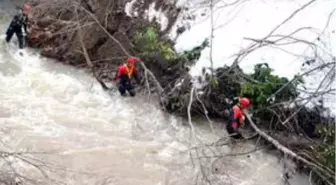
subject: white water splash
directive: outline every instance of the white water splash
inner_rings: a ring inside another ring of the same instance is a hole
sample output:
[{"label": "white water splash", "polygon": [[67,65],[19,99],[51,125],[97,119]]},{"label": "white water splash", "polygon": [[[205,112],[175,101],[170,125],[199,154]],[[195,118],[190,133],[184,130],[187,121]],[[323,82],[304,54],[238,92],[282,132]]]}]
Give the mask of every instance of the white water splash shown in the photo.
[{"label": "white water splash", "polygon": [[[194,170],[186,150],[189,146],[189,128],[183,125],[183,120],[163,112],[155,105],[147,101],[147,97],[123,98],[117,93],[105,93],[100,86],[92,77],[81,70],[59,64],[52,60],[41,57],[36,51],[29,49],[23,51],[24,55],[20,56],[17,50],[17,44],[14,37],[10,44],[4,43],[2,34],[0,47],[0,98],[0,115],[1,149],[12,151],[19,151],[24,150],[36,152],[52,152],[47,155],[33,155],[40,160],[47,162],[49,168],[54,168],[51,176],[68,184],[96,184],[108,175],[112,180],[111,184],[122,185],[145,184],[143,185],[165,184],[165,179],[169,179],[170,184],[194,184]],[[281,165],[274,156],[260,151],[251,154],[249,158],[241,156],[226,159],[224,169],[229,175],[231,180],[234,184],[267,185],[271,182],[276,185],[282,184],[281,174],[283,169]],[[212,142],[225,135],[225,131],[217,128],[215,133],[211,133],[207,125],[201,123],[195,128],[200,135],[203,142]],[[227,147],[222,147],[223,152],[242,152],[252,150],[256,147],[252,144],[246,143],[237,146],[232,150]],[[10,20],[1,20],[0,29],[3,33]],[[307,184],[307,177],[295,185]]]}]

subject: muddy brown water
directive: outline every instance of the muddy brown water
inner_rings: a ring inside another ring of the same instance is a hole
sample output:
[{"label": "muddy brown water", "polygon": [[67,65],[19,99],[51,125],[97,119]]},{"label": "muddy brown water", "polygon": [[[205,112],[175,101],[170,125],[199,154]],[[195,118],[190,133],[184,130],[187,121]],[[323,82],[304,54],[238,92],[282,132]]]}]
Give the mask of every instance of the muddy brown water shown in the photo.
[{"label": "muddy brown water", "polygon": [[[10,44],[4,43],[4,33],[10,20],[14,5],[17,1],[9,1],[0,0],[0,25],[1,38],[0,43],[0,118],[1,150],[13,152],[27,151],[31,153],[24,156],[35,163],[49,175],[50,179],[42,178],[40,174],[36,169],[19,159],[9,159],[20,172],[27,176],[38,180],[44,184],[74,184],[78,185],[91,184],[137,185],[173,184],[177,185],[196,184],[198,171],[193,166],[188,153],[189,144],[195,144],[189,140],[190,129],[185,126],[186,122],[180,118],[163,113],[153,102],[149,102],[147,96],[139,96],[135,98],[121,98],[117,92],[111,93],[104,92],[91,76],[82,71],[57,63],[52,60],[41,57],[36,50],[24,49],[24,56],[19,55],[17,49],[17,42],[15,36]],[[283,184],[283,163],[274,156],[259,150],[246,156],[227,157],[216,169],[209,172],[213,182],[225,181],[219,184],[248,185],[278,185]],[[227,134],[215,124],[215,131],[211,132],[205,121],[195,121],[197,134],[202,142],[207,143],[213,142]],[[241,143],[234,147],[224,146],[220,148],[222,154],[246,152],[255,149],[254,143]],[[305,185],[309,183],[306,176],[295,174],[291,181],[291,185]],[[2,170],[10,170],[4,165]],[[0,164],[5,164],[3,158]]]}]

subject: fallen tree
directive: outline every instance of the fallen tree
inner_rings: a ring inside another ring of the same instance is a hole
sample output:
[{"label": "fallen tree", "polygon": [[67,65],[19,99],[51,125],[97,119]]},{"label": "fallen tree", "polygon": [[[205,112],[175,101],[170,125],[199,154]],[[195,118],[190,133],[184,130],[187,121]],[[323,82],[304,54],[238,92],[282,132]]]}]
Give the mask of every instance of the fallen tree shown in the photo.
[{"label": "fallen tree", "polygon": [[[206,42],[192,50],[181,54],[176,53],[173,48],[173,42],[165,37],[164,33],[169,30],[169,26],[162,30],[155,20],[150,21],[145,18],[136,17],[132,18],[123,11],[127,1],[112,2],[106,1],[89,3],[80,1],[63,2],[59,1],[41,1],[34,7],[33,18],[30,23],[29,46],[33,47],[42,48],[42,55],[49,57],[55,58],[62,62],[80,67],[87,67],[94,70],[95,76],[104,89],[109,89],[104,82],[111,81],[115,72],[117,67],[129,56],[139,56],[142,60],[141,67],[143,74],[143,84],[146,83],[149,91],[153,91],[152,85],[156,86],[156,91],[159,95],[162,102],[167,102],[163,96],[163,92],[168,90],[163,88],[176,82],[181,75],[188,76],[188,71],[187,66],[192,64],[199,58],[201,50],[207,46]],[[139,11],[146,9],[152,1],[148,1],[144,4],[135,4],[133,8]],[[170,21],[176,20],[177,13],[167,12]],[[169,9],[170,5],[162,3],[156,8],[164,8]],[[106,11],[108,8],[112,8],[103,15],[102,12]],[[155,77],[164,74],[159,78]],[[170,28],[172,23],[169,22]]]},{"label": "fallen tree", "polygon": [[[290,107],[288,105],[297,103],[299,95],[298,86],[303,83],[302,78],[315,71],[335,67],[335,61],[330,61],[292,79],[283,78],[272,74],[272,69],[266,64],[257,64],[253,74],[246,74],[240,69],[239,64],[247,55],[260,48],[269,45],[286,44],[292,42],[302,42],[316,49],[316,44],[295,38],[292,33],[285,35],[275,35],[274,33],[281,25],[276,27],[264,39],[250,39],[253,43],[243,51],[238,53],[232,66],[224,66],[216,69],[204,70],[203,77],[196,81],[203,86],[197,90],[193,86],[194,81],[188,73],[189,69],[198,59],[202,50],[210,45],[207,39],[201,45],[183,53],[177,53],[174,48],[174,43],[164,35],[169,31],[169,26],[163,29],[154,20],[150,21],[142,17],[131,17],[124,12],[127,1],[94,1],[78,0],[76,1],[41,1],[35,6],[30,26],[29,45],[33,47],[42,48],[42,55],[55,58],[62,62],[79,67],[90,69],[104,89],[109,89],[107,82],[111,81],[117,67],[129,56],[137,56],[141,57],[142,84],[142,90],[150,94],[156,93],[160,100],[162,107],[172,113],[190,118],[197,115],[204,115],[208,118],[226,118],[228,110],[235,104],[238,96],[246,96],[253,100],[253,120],[249,118],[249,122],[255,131],[279,150],[306,165],[322,178],[322,182],[332,182],[331,173],[334,169],[334,163],[326,169],[320,166],[329,164],[330,160],[324,161],[323,157],[332,155],[323,153],[324,148],[330,149],[334,140],[323,141],[330,132],[320,135],[316,134],[318,125],[329,129],[335,123],[322,116],[322,111],[315,114],[310,110],[301,105]],[[172,25],[178,14],[173,4],[169,5],[157,2],[157,8],[165,8],[174,11],[170,15],[168,25]],[[143,3],[137,3],[132,6],[139,12],[144,12],[152,1],[148,0]],[[297,142],[288,143],[289,135],[297,137]],[[311,95],[310,98],[324,95],[320,90]],[[286,19],[283,24],[300,11],[299,9]],[[308,2],[303,8],[312,4]],[[306,142],[301,142],[304,137]],[[300,32],[301,28],[294,32]]]},{"label": "fallen tree", "polygon": [[284,155],[288,155],[288,156],[293,158],[293,159],[297,160],[302,163],[306,166],[309,167],[315,171],[315,173],[319,174],[322,179],[329,184],[334,184],[335,180],[335,173],[333,170],[326,167],[322,164],[318,163],[320,162],[311,161],[301,156],[284,146],[278,141],[260,129],[258,127],[247,113],[246,115],[247,119],[248,119],[250,124],[256,132],[266,140],[273,144],[277,149],[284,153]]}]

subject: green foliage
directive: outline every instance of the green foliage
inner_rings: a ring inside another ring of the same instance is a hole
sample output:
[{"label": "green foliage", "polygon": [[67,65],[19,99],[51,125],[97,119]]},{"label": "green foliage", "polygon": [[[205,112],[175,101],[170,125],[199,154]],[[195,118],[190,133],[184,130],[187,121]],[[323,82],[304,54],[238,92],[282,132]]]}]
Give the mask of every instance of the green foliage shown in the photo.
[{"label": "green foliage", "polygon": [[317,160],[321,161],[322,164],[327,167],[333,171],[335,171],[335,124],[326,125],[324,124],[320,126],[319,127],[317,130],[318,135],[323,138],[323,144],[318,146],[319,147],[314,148]]},{"label": "green foliage", "polygon": [[157,28],[153,26],[149,26],[144,32],[136,32],[135,38],[135,42],[138,46],[140,49],[142,54],[144,55],[148,55],[148,56],[155,52],[159,52],[166,60],[173,60],[177,58],[177,55],[172,44],[168,42],[161,41],[158,32]]},{"label": "green foliage", "polygon": [[[204,68],[202,69],[202,73],[205,77],[205,80],[210,84],[212,88],[219,88],[219,86],[218,77],[214,75],[213,77],[211,74],[210,74],[206,72],[205,71],[206,68]],[[207,69],[211,70],[213,69],[209,68]]]},{"label": "green foliage", "polygon": [[135,39],[135,43],[138,47],[139,48],[141,53],[146,56],[151,56],[151,54],[155,53],[159,53],[163,56],[165,60],[170,61],[180,61],[188,65],[192,65],[198,60],[201,55],[202,50],[209,45],[209,43],[207,39],[202,42],[200,46],[195,47],[189,51],[184,51],[183,53],[179,54],[175,52],[174,46],[171,42],[165,41],[159,37],[158,30],[155,26],[152,25],[147,28],[144,32],[136,32]]},{"label": "green foliage", "polygon": [[322,162],[323,166],[325,166],[332,170],[333,171],[335,171],[335,146],[331,145],[328,145],[322,148],[319,148],[318,153],[318,160]]},{"label": "green foliage", "polygon": [[[303,82],[301,79],[295,80],[295,83],[291,83],[287,78],[277,76],[272,74],[273,70],[269,67],[267,63],[262,63],[260,64],[256,64],[254,69],[254,73],[247,76],[251,78],[251,80],[242,84],[240,96],[245,96],[250,98],[255,106],[252,107],[255,109],[265,107],[272,103],[288,101],[297,97],[299,93],[295,90],[299,84]],[[275,98],[269,98],[273,96]],[[273,95],[276,93],[275,97]]]},{"label": "green foliage", "polygon": [[189,65],[193,65],[200,58],[201,54],[201,53],[205,48],[209,46],[209,42],[208,39],[205,39],[201,44],[201,45],[195,47],[189,51],[185,51],[181,54],[180,54],[178,58],[184,62],[185,64]]},{"label": "green foliage", "polygon": [[208,77],[212,88],[218,88],[219,86],[219,85],[218,81],[216,77],[211,77],[209,74],[209,77]]},{"label": "green foliage", "polygon": [[322,124],[318,126],[317,130],[317,134],[323,138],[324,143],[329,144],[330,144],[334,145],[335,139],[335,125],[333,124],[328,125],[324,124],[322,126]]}]

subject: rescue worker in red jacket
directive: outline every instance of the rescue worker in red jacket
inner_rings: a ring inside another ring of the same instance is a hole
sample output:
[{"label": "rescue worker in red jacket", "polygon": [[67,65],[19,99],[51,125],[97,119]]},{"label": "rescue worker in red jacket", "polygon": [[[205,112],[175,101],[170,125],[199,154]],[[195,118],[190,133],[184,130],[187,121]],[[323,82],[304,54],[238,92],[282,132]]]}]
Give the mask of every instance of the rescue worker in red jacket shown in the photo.
[{"label": "rescue worker in red jacket", "polygon": [[114,78],[114,81],[117,81],[119,91],[122,96],[126,95],[126,91],[128,91],[130,95],[131,96],[135,96],[134,86],[133,85],[131,80],[132,80],[133,76],[138,83],[139,81],[139,79],[137,74],[136,63],[140,61],[138,58],[132,57],[130,57],[126,59],[127,63],[128,64],[123,64],[120,66],[119,67],[116,74]]},{"label": "rescue worker in red jacket", "polygon": [[228,124],[227,124],[226,128],[231,137],[235,139],[239,139],[243,138],[240,132],[239,133],[239,128],[244,126],[245,118],[245,114],[244,112],[249,108],[251,104],[249,99],[244,97],[242,97],[241,99],[240,97],[238,104],[234,105],[230,111],[229,120]]}]

